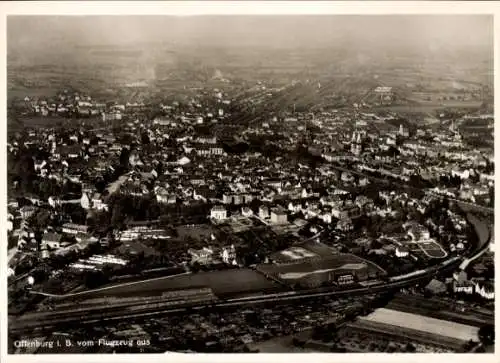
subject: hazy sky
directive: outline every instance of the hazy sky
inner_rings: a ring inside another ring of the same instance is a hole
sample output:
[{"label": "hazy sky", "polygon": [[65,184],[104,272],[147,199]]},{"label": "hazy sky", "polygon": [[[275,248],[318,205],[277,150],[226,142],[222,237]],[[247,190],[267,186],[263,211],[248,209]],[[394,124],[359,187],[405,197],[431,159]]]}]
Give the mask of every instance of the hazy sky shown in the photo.
[{"label": "hazy sky", "polygon": [[183,44],[196,44],[220,46],[238,46],[259,45],[269,47],[282,47],[327,46],[340,41],[362,43],[404,45],[438,47],[444,44],[458,49],[467,47],[491,49],[493,44],[493,20],[492,16],[462,15],[443,16],[439,15],[411,16],[404,15],[335,15],[323,16],[201,16],[183,17],[161,16],[67,16],[63,17],[49,16],[8,16],[8,49],[27,46],[36,48],[49,42],[74,45],[119,44],[131,44],[147,42],[163,42]]}]

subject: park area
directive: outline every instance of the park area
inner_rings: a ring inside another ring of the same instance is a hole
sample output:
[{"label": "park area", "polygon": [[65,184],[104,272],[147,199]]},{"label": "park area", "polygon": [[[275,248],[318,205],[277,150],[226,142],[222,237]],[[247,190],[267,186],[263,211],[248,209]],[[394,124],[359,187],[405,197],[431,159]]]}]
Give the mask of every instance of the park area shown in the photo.
[{"label": "park area", "polygon": [[406,244],[411,253],[423,258],[436,259],[441,259],[447,257],[447,253],[440,244],[433,240],[420,240],[422,241],[417,241]]},{"label": "park area", "polygon": [[332,258],[333,256],[338,254],[336,250],[322,243],[311,241],[306,241],[308,242],[299,243],[289,248],[275,253],[271,255],[271,259],[277,263],[287,263],[294,262],[303,261],[307,259]]},{"label": "park area", "polygon": [[[365,270],[368,276],[375,277],[387,273],[381,268],[373,263],[351,254],[331,254],[330,256],[317,259],[311,259],[303,261],[292,262],[284,264],[262,264],[256,268],[263,273],[274,278],[284,278],[296,276],[299,278],[311,274],[319,273],[328,271],[341,273],[347,273]],[[292,251],[295,255],[299,255]]]}]

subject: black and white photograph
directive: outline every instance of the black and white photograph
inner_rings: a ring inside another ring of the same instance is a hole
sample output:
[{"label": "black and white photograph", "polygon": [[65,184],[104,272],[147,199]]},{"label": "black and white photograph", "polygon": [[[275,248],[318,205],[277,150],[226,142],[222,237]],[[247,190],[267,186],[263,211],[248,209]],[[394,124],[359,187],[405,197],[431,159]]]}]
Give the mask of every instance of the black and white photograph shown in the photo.
[{"label": "black and white photograph", "polygon": [[494,187],[494,15],[486,13],[288,14],[198,14],[189,16],[166,14],[8,14],[6,24],[5,219],[5,316],[8,355],[223,353],[479,353],[493,357],[495,340]]}]

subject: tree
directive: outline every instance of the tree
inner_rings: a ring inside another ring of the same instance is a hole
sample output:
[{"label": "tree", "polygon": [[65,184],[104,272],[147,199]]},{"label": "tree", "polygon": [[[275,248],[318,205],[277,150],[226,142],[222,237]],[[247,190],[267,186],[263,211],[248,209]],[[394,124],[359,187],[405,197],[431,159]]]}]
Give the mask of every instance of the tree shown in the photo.
[{"label": "tree", "polygon": [[428,299],[432,297],[433,295],[431,291],[427,289],[425,289],[423,293],[424,298]]},{"label": "tree", "polygon": [[36,173],[35,173],[33,156],[31,150],[26,149],[21,151],[16,164],[14,174],[20,178],[21,186],[22,190],[29,190],[33,180],[36,179]]},{"label": "tree", "polygon": [[202,267],[201,264],[197,261],[196,261],[192,264],[191,268],[192,272],[196,273],[200,271]]},{"label": "tree", "polygon": [[412,343],[408,342],[405,348],[407,352],[408,352],[412,353],[416,351],[416,348]]},{"label": "tree", "polygon": [[485,325],[480,328],[478,332],[478,335],[481,342],[486,345],[490,345],[494,344],[495,336],[495,334],[494,325]]},{"label": "tree", "polygon": [[471,338],[468,342],[464,343],[463,348],[466,352],[469,352],[476,344]]},{"label": "tree", "polygon": [[85,273],[84,278],[84,284],[89,288],[95,288],[100,286],[108,282],[109,281],[107,277],[108,276],[105,276],[103,272],[99,271],[90,271]]},{"label": "tree", "polygon": [[144,131],[141,135],[141,143],[145,145],[151,144],[150,143],[150,139],[147,133],[145,132]]},{"label": "tree", "polygon": [[111,220],[111,226],[115,229],[121,229],[123,226],[125,219],[125,214],[122,206],[118,203],[116,204],[115,204],[112,211]]},{"label": "tree", "polygon": [[325,330],[322,337],[322,342],[326,343],[332,341],[333,339],[333,335],[331,331]]},{"label": "tree", "polygon": [[121,151],[119,161],[120,159],[120,166],[124,168],[128,169],[129,163],[130,151],[129,149],[124,147]]},{"label": "tree", "polygon": [[48,225],[50,221],[51,215],[48,210],[44,209],[41,209],[36,215],[34,219],[34,225],[35,229],[43,229]]},{"label": "tree", "polygon": [[318,327],[314,327],[312,332],[312,336],[311,336],[313,340],[321,340],[323,336],[324,332],[323,327],[321,326],[316,326]]},{"label": "tree", "polygon": [[18,237],[10,236],[8,238],[8,249],[10,249],[16,247],[18,243]]}]

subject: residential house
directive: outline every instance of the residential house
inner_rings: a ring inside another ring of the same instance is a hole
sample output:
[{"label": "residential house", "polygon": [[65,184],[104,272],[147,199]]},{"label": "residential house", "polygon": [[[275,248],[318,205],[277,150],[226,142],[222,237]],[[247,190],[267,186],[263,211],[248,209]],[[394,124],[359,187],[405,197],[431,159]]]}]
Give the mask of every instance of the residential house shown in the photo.
[{"label": "residential house", "polygon": [[104,202],[101,194],[99,193],[95,193],[92,198],[92,208],[97,210],[100,211],[107,211],[108,209],[108,205]]},{"label": "residential house", "polygon": [[223,203],[226,204],[232,204],[233,202],[233,196],[232,194],[224,193],[223,196]]},{"label": "residential house", "polygon": [[198,250],[192,249],[188,249],[188,254],[191,255],[191,261],[192,263],[196,262],[201,264],[204,265],[212,263],[214,260],[214,253],[213,249],[205,247],[202,247],[204,248]]},{"label": "residential house", "polygon": [[407,233],[412,239],[416,241],[421,240],[428,240],[430,237],[430,233],[428,229],[421,225],[415,224],[409,228]]},{"label": "residential house", "polygon": [[154,188],[154,191],[156,196],[157,202],[165,204],[173,204],[176,202],[176,198],[174,194],[170,193],[165,187],[162,187],[158,186]]},{"label": "residential house", "polygon": [[54,154],[55,157],[62,158],[67,158],[72,159],[80,157],[82,154],[82,150],[80,146],[78,145],[63,145],[56,148],[56,152]]},{"label": "residential house", "polygon": [[265,219],[269,218],[269,211],[268,207],[264,206],[260,206],[259,209],[259,216],[261,219]]},{"label": "residential house", "polygon": [[232,246],[222,248],[222,250],[220,256],[223,262],[226,263],[235,263],[236,255],[236,250],[233,244]]},{"label": "residential house", "polygon": [[63,225],[62,228],[63,233],[75,235],[79,233],[88,233],[88,226],[71,223],[67,223]]},{"label": "residential house", "polygon": [[[86,210],[90,209],[91,205],[91,201],[88,193],[87,192],[83,192],[80,201],[81,207]],[[49,199],[49,203],[52,207],[51,198],[53,197],[50,197]],[[52,203],[56,203],[55,201]]]},{"label": "residential house", "polygon": [[494,286],[491,284],[482,284],[478,282],[474,282],[475,286],[475,292],[479,295],[488,300],[493,300],[495,296],[494,291]]},{"label": "residential house", "polygon": [[302,207],[300,203],[298,203],[290,202],[288,205],[288,210],[292,212],[293,213],[297,213],[301,211]]},{"label": "residential house", "polygon": [[339,220],[336,226],[336,229],[340,230],[345,232],[350,231],[354,229],[354,226],[351,219],[347,217]]},{"label": "residential house", "polygon": [[240,194],[236,194],[235,196],[234,194],[233,200],[235,205],[240,205],[244,203],[244,196]]},{"label": "residential house", "polygon": [[45,232],[42,238],[42,245],[49,247],[51,249],[59,249],[61,246],[62,235],[55,233],[49,232]]},{"label": "residential house", "polygon": [[475,284],[470,281],[467,280],[463,281],[454,281],[453,284],[453,290],[455,293],[459,293],[472,294],[475,292]]},{"label": "residential house", "polygon": [[287,214],[283,209],[279,208],[272,208],[271,211],[271,222],[274,224],[286,224],[287,222]]},{"label": "residential house", "polygon": [[246,217],[249,217],[253,215],[253,211],[248,207],[242,207],[242,215]]},{"label": "residential house", "polygon": [[372,200],[369,198],[363,195],[359,195],[361,196],[356,197],[354,204],[360,208],[360,210],[370,210],[372,209],[374,204]]},{"label": "residential house", "polygon": [[22,218],[25,219],[29,218],[35,213],[36,209],[34,206],[25,206],[20,209],[20,213]]},{"label": "residential house", "polygon": [[408,257],[409,255],[409,250],[407,247],[403,246],[397,246],[395,250],[395,255],[400,258]]},{"label": "residential house", "polygon": [[197,155],[202,156],[219,156],[224,154],[224,152],[223,148],[219,147],[212,146],[208,147],[204,145],[202,146],[197,146],[196,151]]}]

